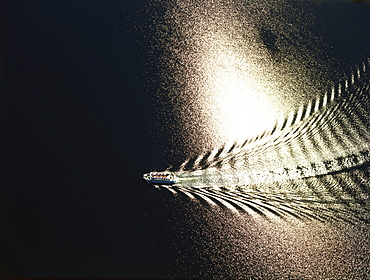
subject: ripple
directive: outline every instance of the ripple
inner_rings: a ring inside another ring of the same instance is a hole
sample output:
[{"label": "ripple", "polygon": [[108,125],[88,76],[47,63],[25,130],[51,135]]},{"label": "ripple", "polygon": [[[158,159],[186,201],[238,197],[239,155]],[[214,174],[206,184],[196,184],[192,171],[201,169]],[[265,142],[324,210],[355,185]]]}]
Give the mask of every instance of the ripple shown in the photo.
[{"label": "ripple", "polygon": [[345,221],[349,223],[369,222],[369,196],[370,136],[369,131],[370,115],[368,111],[370,107],[369,93],[370,85],[370,59],[352,69],[349,78],[345,78],[320,98],[311,101],[279,121],[270,129],[255,137],[250,138],[242,142],[224,146],[188,159],[174,172],[179,179],[179,185],[167,187],[173,194],[181,194],[192,200],[197,200],[211,207],[220,207],[238,214],[247,214],[268,219],[296,219],[304,221],[314,220],[323,221]]}]

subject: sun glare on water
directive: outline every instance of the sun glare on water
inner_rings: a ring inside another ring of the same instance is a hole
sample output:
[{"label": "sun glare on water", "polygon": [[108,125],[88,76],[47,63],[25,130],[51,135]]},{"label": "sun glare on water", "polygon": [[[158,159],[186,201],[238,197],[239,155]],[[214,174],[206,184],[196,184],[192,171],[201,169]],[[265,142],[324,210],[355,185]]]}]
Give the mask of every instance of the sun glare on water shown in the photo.
[{"label": "sun glare on water", "polygon": [[[169,96],[173,104],[176,117],[181,120],[181,133],[176,127],[177,140],[185,142],[186,146],[200,150],[212,148],[232,142],[243,142],[248,138],[260,135],[266,130],[272,129],[276,122],[285,117],[307,100],[318,96],[318,82],[311,82],[311,78],[317,79],[310,65],[320,65],[314,56],[321,51],[316,48],[304,48],[287,30],[291,30],[294,19],[272,19],[277,10],[286,16],[284,11],[287,7],[268,2],[263,4],[257,1],[252,1],[246,6],[236,1],[228,0],[217,2],[202,1],[198,2],[172,0],[168,5],[165,18],[171,28],[158,25],[159,41],[165,43],[166,51],[162,58],[164,67],[164,96]],[[299,22],[295,22],[295,28],[301,28],[305,36],[315,37]],[[262,29],[269,30],[266,34]]]},{"label": "sun glare on water", "polygon": [[276,120],[277,111],[273,99],[268,94],[268,89],[261,84],[261,70],[246,61],[242,54],[236,52],[229,48],[220,48],[216,50],[208,49],[202,60],[202,64],[205,78],[203,82],[202,88],[206,97],[203,102],[202,107],[210,114],[210,126],[213,130],[212,134],[217,134],[221,139],[231,141],[242,141],[249,137],[252,137],[262,132]]}]

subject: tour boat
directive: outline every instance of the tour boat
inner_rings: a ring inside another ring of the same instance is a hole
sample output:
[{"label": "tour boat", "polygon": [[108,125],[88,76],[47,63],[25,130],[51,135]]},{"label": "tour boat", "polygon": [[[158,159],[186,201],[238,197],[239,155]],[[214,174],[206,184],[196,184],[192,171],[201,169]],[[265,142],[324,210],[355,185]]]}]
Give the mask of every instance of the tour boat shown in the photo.
[{"label": "tour boat", "polygon": [[176,183],[176,176],[172,173],[167,171],[163,171],[161,172],[152,172],[144,174],[143,175],[143,179],[147,181],[149,183],[155,185],[172,185]]}]

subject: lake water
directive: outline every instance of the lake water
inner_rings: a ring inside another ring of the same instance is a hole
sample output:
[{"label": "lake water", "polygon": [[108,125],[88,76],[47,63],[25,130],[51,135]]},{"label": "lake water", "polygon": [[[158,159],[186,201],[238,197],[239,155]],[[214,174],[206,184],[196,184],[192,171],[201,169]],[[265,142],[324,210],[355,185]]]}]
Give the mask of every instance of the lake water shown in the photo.
[{"label": "lake water", "polygon": [[[4,127],[2,157],[3,181],[0,192],[1,253],[0,277],[31,278],[100,278],[261,279],[361,279],[369,277],[369,115],[370,3],[340,0],[304,1],[167,1],[112,1],[66,4],[61,2],[13,3],[5,6],[9,12],[3,19],[0,75],[4,83]],[[193,178],[178,185],[156,188],[142,180],[142,174],[154,170],[161,171],[171,166],[176,175]]]}]

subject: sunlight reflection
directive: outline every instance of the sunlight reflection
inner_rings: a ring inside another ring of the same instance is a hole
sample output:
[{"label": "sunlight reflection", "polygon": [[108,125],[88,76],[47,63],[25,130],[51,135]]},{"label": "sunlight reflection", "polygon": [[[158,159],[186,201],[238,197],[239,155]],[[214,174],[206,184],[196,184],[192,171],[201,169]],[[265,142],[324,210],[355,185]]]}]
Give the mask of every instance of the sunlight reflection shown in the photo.
[{"label": "sunlight reflection", "polygon": [[[276,106],[271,98],[267,95],[267,89],[262,87],[259,83],[261,79],[260,70],[249,62],[245,61],[244,57],[225,44],[218,44],[218,49],[204,49],[207,53],[201,61],[205,76],[205,82],[203,87],[206,97],[203,107],[205,111],[210,112],[210,121],[215,134],[221,138],[233,141],[242,140],[260,133],[270,124],[276,120]],[[212,41],[222,41],[222,38],[216,38]]]}]

